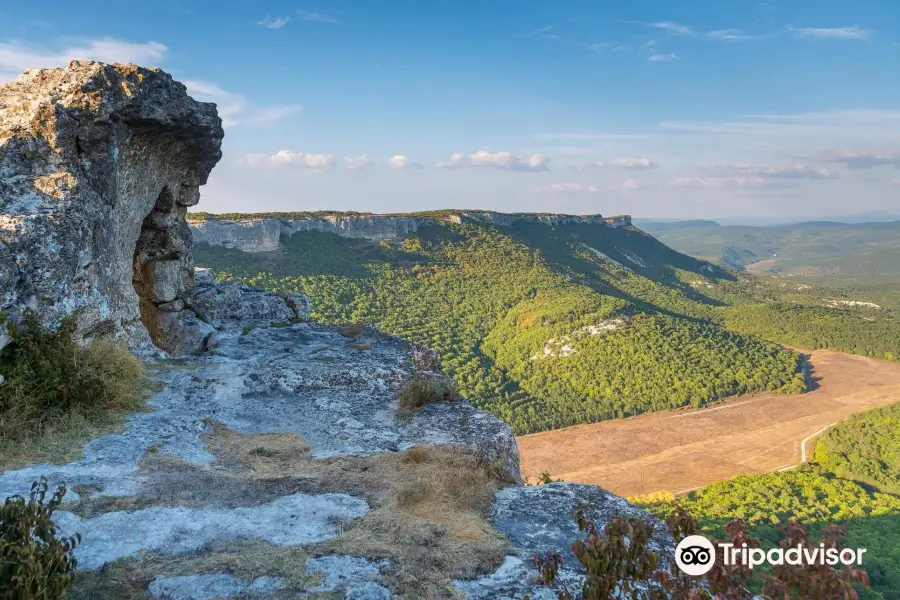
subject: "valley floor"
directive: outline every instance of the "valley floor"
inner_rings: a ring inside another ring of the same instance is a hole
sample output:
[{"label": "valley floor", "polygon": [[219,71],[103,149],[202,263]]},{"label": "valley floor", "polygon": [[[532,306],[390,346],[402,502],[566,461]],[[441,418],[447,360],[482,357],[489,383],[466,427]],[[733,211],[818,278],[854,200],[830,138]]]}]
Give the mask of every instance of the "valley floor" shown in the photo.
[{"label": "valley floor", "polygon": [[829,351],[808,351],[814,390],[799,397],[769,393],[740,398],[706,409],[647,414],[636,417],[533,434],[517,438],[523,475],[534,479],[545,469],[554,479],[599,485],[617,494],[630,497],[664,490],[679,493],[738,475],[778,470],[795,465],[805,457],[800,445],[831,425],[855,413],[900,401],[900,364]]}]

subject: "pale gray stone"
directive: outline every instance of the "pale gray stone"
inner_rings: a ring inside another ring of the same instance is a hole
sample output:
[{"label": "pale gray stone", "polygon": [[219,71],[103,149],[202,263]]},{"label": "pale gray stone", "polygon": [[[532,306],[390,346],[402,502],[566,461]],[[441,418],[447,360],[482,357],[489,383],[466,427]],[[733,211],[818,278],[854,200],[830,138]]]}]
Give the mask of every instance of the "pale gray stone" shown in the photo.
[{"label": "pale gray stone", "polygon": [[[154,301],[170,301],[193,292],[191,236],[185,221],[186,205],[196,201],[198,191],[221,156],[221,143],[224,133],[214,104],[193,101],[183,86],[162,70],[75,60],[64,68],[31,70],[0,86],[0,308],[17,320],[25,309],[36,309],[46,325],[57,325],[64,316],[74,316],[82,332],[109,322],[115,338],[126,335],[131,325],[155,311]],[[153,279],[162,264],[165,282]],[[155,338],[157,344],[165,348],[167,339]]]},{"label": "pale gray stone", "polygon": [[158,577],[153,580],[148,587],[148,592],[155,598],[160,598],[166,600],[213,600],[221,598],[230,598],[255,593],[259,595],[270,595],[283,587],[284,583],[281,578],[273,577],[260,577],[249,583],[227,574],[207,574],[201,575],[170,577]]}]

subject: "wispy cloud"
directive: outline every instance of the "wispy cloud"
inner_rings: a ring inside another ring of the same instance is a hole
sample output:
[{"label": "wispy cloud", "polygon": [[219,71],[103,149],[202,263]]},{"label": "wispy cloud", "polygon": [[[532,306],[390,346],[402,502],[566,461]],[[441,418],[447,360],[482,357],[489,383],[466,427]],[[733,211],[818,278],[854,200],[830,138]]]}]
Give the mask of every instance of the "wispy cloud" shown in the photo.
[{"label": "wispy cloud", "polygon": [[787,184],[783,182],[777,182],[761,177],[679,177],[666,182],[665,187],[671,189],[699,188],[704,189],[729,189],[742,188],[761,189],[783,187]]},{"label": "wispy cloud", "polygon": [[0,43],[0,81],[4,76],[11,77],[25,70],[35,68],[47,68],[63,66],[72,60],[94,60],[111,63],[118,62],[124,63],[153,64],[162,61],[168,50],[167,46],[155,41],[139,43],[130,42],[107,37],[99,39],[85,40],[54,50],[44,47],[14,43]]},{"label": "wispy cloud", "polygon": [[487,167],[517,171],[526,171],[535,172],[549,170],[550,159],[540,154],[535,154],[525,157],[520,157],[508,152],[501,152],[493,153],[483,150],[472,154],[454,153],[449,160],[436,163],[437,168]]},{"label": "wispy cloud", "polygon": [[368,155],[364,154],[357,157],[345,157],[343,160],[343,165],[347,170],[361,171],[370,169],[374,166],[374,162]]},{"label": "wispy cloud", "polygon": [[789,27],[789,30],[797,37],[802,38],[825,39],[867,39],[872,33],[871,31],[855,26],[850,27],[826,28],[803,28]]},{"label": "wispy cloud", "polygon": [[616,42],[603,42],[589,45],[588,49],[594,52],[609,52],[616,53],[626,51],[632,48],[631,44]]},{"label": "wispy cloud", "polygon": [[270,29],[281,29],[290,21],[290,17],[278,17],[274,19],[267,17],[257,23],[257,24]]},{"label": "wispy cloud", "polygon": [[562,182],[536,188],[535,191],[541,193],[588,193],[598,193],[599,189],[596,185],[589,185],[585,186],[575,182]]},{"label": "wispy cloud", "polygon": [[559,38],[561,36],[555,31],[557,26],[551,25],[548,25],[540,27],[522,35],[522,37],[535,37],[541,39],[546,39],[550,40]]},{"label": "wispy cloud", "polygon": [[342,24],[342,21],[328,15],[322,13],[311,11],[301,10],[297,10],[296,14],[299,19],[303,21],[333,24]]},{"label": "wispy cloud", "polygon": [[713,39],[727,41],[738,41],[757,40],[762,39],[767,36],[761,35],[755,35],[745,34],[741,29],[726,29],[722,30],[716,30],[710,31],[705,35]]},{"label": "wispy cloud", "polygon": [[279,121],[291,115],[299,113],[303,108],[299,105],[286,105],[262,107],[252,107],[243,95],[227,91],[215,83],[199,80],[185,80],[183,82],[187,88],[190,95],[200,101],[216,103],[219,116],[221,117],[226,128],[241,124],[265,124]]},{"label": "wispy cloud", "polygon": [[632,170],[653,169],[659,166],[656,162],[646,158],[618,158],[610,161],[590,161],[576,164],[568,165],[568,169],[579,172],[609,168],[614,168]]},{"label": "wispy cloud", "polygon": [[422,164],[411,161],[406,155],[395,155],[388,160],[388,166],[396,170],[419,169],[425,168]]},{"label": "wispy cloud", "polygon": [[664,22],[643,23],[649,26],[667,31],[667,32],[678,35],[693,35],[694,33],[693,29],[685,25],[668,21],[662,21]]},{"label": "wispy cloud", "polygon": [[650,61],[660,62],[677,60],[680,58],[674,53],[663,54],[659,53],[654,53],[649,56],[648,59]]},{"label": "wispy cloud", "polygon": [[851,169],[862,169],[873,168],[881,166],[891,166],[900,167],[900,151],[867,151],[847,150],[828,153],[826,160],[836,163],[842,164]]},{"label": "wispy cloud", "polygon": [[835,179],[839,177],[837,173],[826,168],[818,168],[803,164],[767,166],[740,164],[732,165],[709,165],[700,167],[700,170],[717,174],[740,177],[756,177],[780,179],[806,179],[810,180],[825,179]]}]

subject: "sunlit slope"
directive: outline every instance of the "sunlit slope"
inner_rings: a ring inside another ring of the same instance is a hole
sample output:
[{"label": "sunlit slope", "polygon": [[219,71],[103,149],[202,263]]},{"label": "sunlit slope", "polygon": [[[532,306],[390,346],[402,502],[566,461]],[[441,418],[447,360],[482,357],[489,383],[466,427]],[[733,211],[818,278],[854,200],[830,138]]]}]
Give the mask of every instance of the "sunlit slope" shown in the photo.
[{"label": "sunlit slope", "polygon": [[234,278],[264,288],[307,293],[313,300],[312,318],[326,322],[364,322],[439,351],[444,369],[453,375],[465,395],[473,402],[507,420],[519,434],[686,405],[699,406],[725,396],[763,390],[800,391],[803,387],[796,354],[748,335],[732,332],[717,324],[720,301],[703,294],[699,282],[712,285],[733,279],[727,272],[674,251],[637,229],[584,224],[559,226],[522,222],[504,228],[470,220],[456,225],[438,220],[396,244],[359,241],[319,232],[298,233],[283,241],[283,253],[251,254],[200,244],[195,251],[196,264],[211,267],[223,278]]}]

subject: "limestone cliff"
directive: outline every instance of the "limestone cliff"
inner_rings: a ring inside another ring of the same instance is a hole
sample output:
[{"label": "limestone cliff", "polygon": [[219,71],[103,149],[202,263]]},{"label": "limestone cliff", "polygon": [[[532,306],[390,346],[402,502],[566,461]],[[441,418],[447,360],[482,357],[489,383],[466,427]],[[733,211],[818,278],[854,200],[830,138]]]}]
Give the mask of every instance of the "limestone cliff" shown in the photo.
[{"label": "limestone cliff", "polygon": [[599,215],[579,216],[555,214],[517,214],[486,211],[458,211],[436,216],[410,214],[406,216],[366,214],[345,214],[301,215],[289,213],[260,216],[251,214],[222,217],[202,213],[190,216],[189,224],[195,241],[251,252],[271,252],[281,249],[280,239],[303,231],[319,231],[337,234],[343,237],[368,239],[374,241],[394,241],[416,232],[419,227],[438,219],[458,223],[465,219],[471,219],[487,222],[500,227],[507,227],[519,221],[526,221],[555,226],[574,224],[591,224],[610,227],[631,227],[631,219],[628,215],[606,218]]},{"label": "limestone cliff", "polygon": [[180,321],[210,334],[190,313],[179,315],[194,288],[190,232],[185,221],[186,210],[199,201],[199,189],[219,159],[224,132],[214,104],[197,102],[188,96],[186,88],[161,70],[74,60],[67,68],[31,70],[0,87],[0,309],[15,318],[25,309],[38,309],[47,325],[57,324],[64,316],[74,316],[85,336],[126,332],[146,336],[141,318],[159,345],[168,346],[166,337],[181,329]]}]

